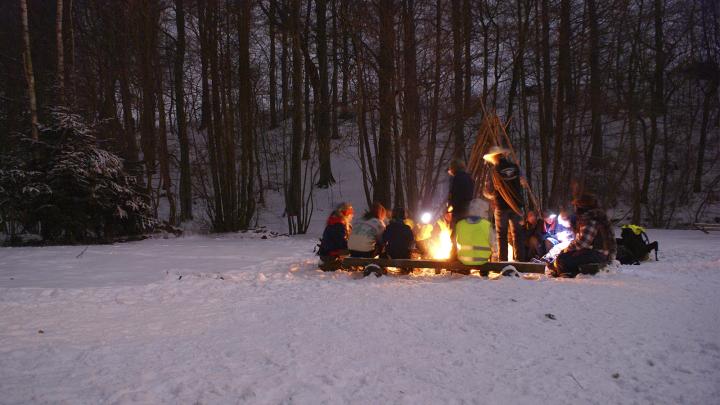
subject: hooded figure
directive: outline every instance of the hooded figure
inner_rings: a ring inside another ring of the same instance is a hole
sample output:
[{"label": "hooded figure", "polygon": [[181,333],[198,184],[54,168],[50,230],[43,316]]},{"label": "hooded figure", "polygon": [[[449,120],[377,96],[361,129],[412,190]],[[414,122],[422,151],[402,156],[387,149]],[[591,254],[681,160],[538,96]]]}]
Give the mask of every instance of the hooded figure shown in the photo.
[{"label": "hooded figure", "polygon": [[473,199],[469,206],[468,215],[457,223],[456,229],[457,239],[456,243],[458,260],[462,263],[468,265],[480,265],[489,261],[492,254],[492,247],[495,242],[494,234],[491,223],[486,217],[489,210],[489,206],[487,202],[481,199]]},{"label": "hooded figure", "polygon": [[547,271],[550,275],[562,277],[573,277],[582,271],[581,267],[590,264],[594,264],[593,273],[600,267],[614,260],[617,251],[617,247],[612,226],[604,210],[599,207],[596,197],[591,194],[584,194],[573,201],[577,217],[574,227],[575,237],[554,262],[548,265]]}]

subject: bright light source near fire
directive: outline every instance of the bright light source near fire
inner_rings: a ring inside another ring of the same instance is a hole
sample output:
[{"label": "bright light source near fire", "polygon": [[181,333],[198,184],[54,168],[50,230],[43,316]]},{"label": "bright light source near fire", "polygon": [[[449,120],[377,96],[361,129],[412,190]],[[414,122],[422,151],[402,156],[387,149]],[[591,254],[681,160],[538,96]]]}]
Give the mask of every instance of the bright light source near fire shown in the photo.
[{"label": "bright light source near fire", "polygon": [[428,244],[428,249],[430,256],[434,259],[442,260],[449,259],[451,254],[452,248],[451,232],[448,224],[441,220],[437,222],[440,231],[438,235],[430,240]]},{"label": "bright light source near fire", "polygon": [[432,219],[432,214],[428,212],[426,212],[422,214],[421,218],[421,222],[424,224],[429,224]]}]

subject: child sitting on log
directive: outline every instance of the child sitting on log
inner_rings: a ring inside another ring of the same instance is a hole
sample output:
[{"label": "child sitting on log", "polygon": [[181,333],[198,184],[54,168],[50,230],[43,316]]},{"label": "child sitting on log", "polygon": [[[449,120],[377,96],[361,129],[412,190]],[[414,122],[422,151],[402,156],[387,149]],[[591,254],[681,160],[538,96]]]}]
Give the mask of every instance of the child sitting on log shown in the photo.
[{"label": "child sitting on log", "polygon": [[413,232],[410,226],[405,223],[405,210],[401,207],[395,207],[392,213],[392,219],[382,235],[382,243],[385,247],[385,251],[388,257],[392,259],[410,259],[415,240]]},{"label": "child sitting on log", "polygon": [[382,204],[376,202],[367,210],[361,219],[354,224],[353,231],[348,240],[348,246],[351,257],[368,258],[372,258],[378,256],[382,251],[381,241],[382,235],[385,229],[385,224],[386,210]]},{"label": "child sitting on log", "polygon": [[348,247],[347,243],[351,229],[351,223],[354,213],[353,207],[348,203],[341,203],[328,217],[327,223],[320,242],[318,253],[321,261],[320,268],[325,271],[332,271],[337,270],[340,266],[339,257],[348,254]]}]

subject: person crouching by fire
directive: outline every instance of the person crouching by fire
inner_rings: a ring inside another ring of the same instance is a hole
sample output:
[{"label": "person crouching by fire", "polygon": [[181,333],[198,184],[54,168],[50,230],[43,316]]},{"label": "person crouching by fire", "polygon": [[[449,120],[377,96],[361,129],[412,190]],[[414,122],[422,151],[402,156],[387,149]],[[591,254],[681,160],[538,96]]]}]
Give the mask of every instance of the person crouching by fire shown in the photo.
[{"label": "person crouching by fire", "polygon": [[348,203],[341,203],[336,208],[329,216],[322,236],[317,254],[320,256],[320,268],[325,271],[334,271],[340,268],[340,257],[348,254],[348,246],[347,242],[351,231],[351,224],[354,213],[352,205]]},{"label": "person crouching by fire", "polygon": [[513,236],[511,242],[516,257],[521,257],[522,245],[519,240],[520,226],[524,204],[522,186],[526,184],[526,180],[521,176],[519,166],[506,158],[509,150],[499,147],[493,147],[482,158],[492,166],[491,174],[483,187],[483,196],[489,200],[493,201],[495,228],[497,234],[498,252],[498,261],[508,261],[508,226]]},{"label": "person crouching by fire", "polygon": [[447,202],[447,211],[445,218],[450,225],[452,245],[451,258],[456,258],[455,240],[456,242],[455,226],[457,222],[464,218],[467,214],[470,203],[473,199],[475,191],[474,179],[466,172],[466,166],[464,161],[460,159],[455,159],[451,161],[448,171],[451,178]]},{"label": "person crouching by fire", "polygon": [[604,210],[599,207],[596,197],[591,194],[584,194],[572,201],[576,212],[576,221],[574,225],[575,237],[565,249],[557,257],[554,262],[547,265],[546,270],[547,275],[559,277],[574,277],[579,273],[589,273],[594,274],[601,267],[614,260],[617,251],[617,247],[612,226]]},{"label": "person crouching by fire", "polygon": [[459,261],[466,265],[481,265],[489,261],[492,255],[493,246],[495,245],[495,235],[493,231],[492,225],[487,218],[489,209],[489,204],[485,201],[481,199],[474,199],[470,204],[466,217],[458,222],[456,226],[457,240],[457,256]]}]

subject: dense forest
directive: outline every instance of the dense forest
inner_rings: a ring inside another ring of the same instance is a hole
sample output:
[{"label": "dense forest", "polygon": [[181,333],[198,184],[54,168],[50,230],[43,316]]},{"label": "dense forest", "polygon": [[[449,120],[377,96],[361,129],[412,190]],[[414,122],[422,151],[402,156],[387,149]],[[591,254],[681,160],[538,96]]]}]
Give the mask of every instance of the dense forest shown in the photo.
[{"label": "dense forest", "polygon": [[697,215],[720,200],[720,6],[716,0],[377,0],[4,0],[0,4],[0,222],[6,235],[31,231],[50,241],[104,239],[204,219],[212,231],[234,231],[253,227],[270,191],[283,194],[289,233],[305,233],[313,210],[313,191],[334,185],[332,158],[339,148],[351,146],[361,167],[365,200],[416,210],[432,203],[451,158],[467,158],[484,113],[495,112],[506,121],[511,145],[542,207],[558,207],[580,188],[596,192],[605,206],[618,208],[631,222],[663,227],[677,223],[683,211]]}]

